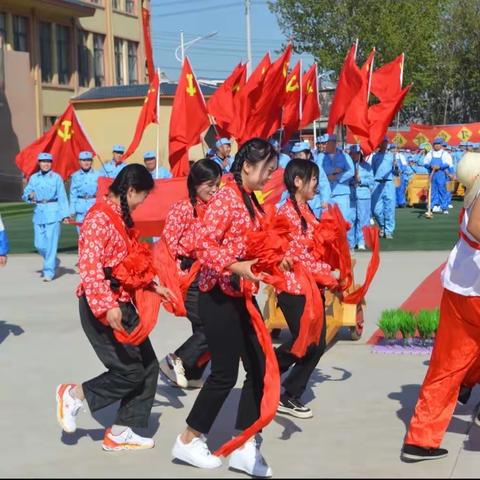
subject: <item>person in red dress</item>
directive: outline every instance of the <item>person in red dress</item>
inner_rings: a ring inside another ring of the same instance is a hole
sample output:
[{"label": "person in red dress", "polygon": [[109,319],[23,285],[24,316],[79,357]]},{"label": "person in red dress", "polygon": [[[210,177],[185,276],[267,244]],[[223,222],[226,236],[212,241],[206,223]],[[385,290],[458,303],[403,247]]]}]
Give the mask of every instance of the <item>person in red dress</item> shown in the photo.
[{"label": "person in red dress", "polygon": [[[94,205],[87,215],[80,230],[79,243],[79,267],[81,282],[77,289],[81,322],[84,331],[96,354],[108,371],[80,384],[62,384],[57,387],[56,395],[57,405],[57,418],[64,432],[73,433],[76,429],[76,417],[86,399],[90,410],[94,412],[120,400],[120,406],[113,426],[106,429],[102,445],[103,450],[145,449],[154,447],[154,439],[142,437],[133,432],[132,428],[143,428],[147,426],[156,391],[159,369],[157,358],[148,337],[138,345],[121,342],[116,338],[135,330],[138,316],[131,292],[112,275],[127,259],[134,243],[129,235],[132,231],[133,223],[130,213],[143,202],[154,186],[154,181],[145,167],[136,163],[125,167],[111,184],[106,202]],[[150,287],[167,300],[171,298],[169,291],[153,282]]]},{"label": "person in red dress", "polygon": [[[277,154],[271,145],[262,139],[254,138],[243,144],[236,155],[231,171],[235,177],[221,189],[207,207],[201,237],[197,243],[197,256],[201,264],[199,283],[199,309],[211,355],[211,372],[201,389],[186,421],[187,427],[177,438],[172,450],[172,457],[200,468],[218,468],[221,464],[220,457],[211,454],[206,442],[206,437],[226,399],[236,383],[241,359],[247,376],[241,391],[235,427],[242,432],[259,418],[262,397],[265,360],[259,341],[251,324],[243,290],[244,280],[257,282],[262,278],[251,271],[257,260],[245,260],[247,232],[251,229],[259,230],[263,211],[254,194],[254,190],[261,190],[277,167]],[[254,436],[230,455],[230,467],[260,477],[268,477],[273,474],[261,454]]]},{"label": "person in red dress", "polygon": [[[174,204],[168,212],[163,233],[170,254],[175,258],[178,276],[182,278],[186,277],[197,260],[196,243],[208,203],[218,191],[222,172],[217,163],[210,159],[201,159],[194,163],[189,173],[187,183],[189,199],[180,201]],[[192,335],[173,353],[168,354],[160,363],[160,369],[169,379],[182,388],[198,388],[202,386],[202,375],[209,360],[201,361],[208,351],[203,322],[199,313],[199,298],[198,277],[197,273],[187,292],[185,303],[188,318],[192,325]]]},{"label": "person in red dress", "polygon": [[[282,394],[278,408],[278,412],[288,414],[298,418],[309,418],[313,416],[311,409],[304,405],[300,399],[306,388],[310,377],[326,348],[326,322],[324,321],[315,343],[308,345],[305,354],[299,358],[290,351],[300,333],[302,321],[309,320],[303,318],[306,302],[305,292],[296,269],[294,268],[284,272],[285,280],[285,288],[277,292],[278,305],[282,312],[292,334],[291,338],[275,349],[281,375],[291,369],[283,383],[284,393]],[[286,255],[293,267],[298,265],[313,275],[331,275],[331,267],[327,264],[316,259],[312,251],[314,232],[314,228],[318,221],[308,203],[315,196],[318,184],[319,172],[318,166],[313,162],[293,158],[288,164],[284,172],[284,180],[289,196],[285,203],[278,209],[278,215],[286,217],[292,228],[290,245]],[[315,313],[324,318],[324,311]],[[323,286],[319,286],[323,296]]]}]

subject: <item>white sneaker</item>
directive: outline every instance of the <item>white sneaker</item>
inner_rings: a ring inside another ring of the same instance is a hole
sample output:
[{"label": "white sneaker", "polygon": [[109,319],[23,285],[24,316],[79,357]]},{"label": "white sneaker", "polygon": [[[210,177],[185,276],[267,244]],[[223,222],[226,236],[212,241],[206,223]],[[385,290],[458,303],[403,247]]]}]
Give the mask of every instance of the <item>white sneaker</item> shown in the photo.
[{"label": "white sneaker", "polygon": [[366,246],[362,244],[358,245],[358,250],[360,251],[364,251],[366,250]]},{"label": "white sneaker", "polygon": [[255,438],[253,438],[245,443],[243,447],[239,448],[232,453],[229,460],[229,467],[233,469],[242,471],[250,475],[255,477],[268,478],[272,477],[273,473],[260,452],[260,450],[257,446]]},{"label": "white sneaker", "polygon": [[441,211],[441,210],[440,206],[435,206],[432,208],[432,212],[435,213],[440,213]]},{"label": "white sneaker", "polygon": [[161,371],[174,383],[181,388],[188,388],[188,381],[185,375],[185,372],[182,361],[179,357],[174,358],[171,353],[169,354],[161,360],[159,364]]},{"label": "white sneaker", "polygon": [[128,427],[119,435],[113,435],[110,428],[106,429],[102,445],[102,449],[106,451],[134,450],[143,449],[149,449],[155,446],[154,440],[151,438],[142,437],[136,434]]},{"label": "white sneaker", "polygon": [[171,451],[173,457],[184,462],[196,467],[201,468],[212,469],[220,467],[222,464],[221,459],[211,453],[207,445],[206,440],[204,435],[194,438],[190,443],[186,444],[183,443],[179,434]]},{"label": "white sneaker", "polygon": [[448,207],[449,209],[453,209],[453,205],[451,204],[449,204]]},{"label": "white sneaker", "polygon": [[188,382],[188,388],[193,389],[199,389],[203,387],[204,381],[201,377],[200,379],[189,379]]},{"label": "white sneaker", "polygon": [[444,210],[443,213],[444,214],[449,214],[449,211],[448,210]]},{"label": "white sneaker", "polygon": [[60,384],[56,390],[57,418],[58,421],[63,430],[68,433],[72,433],[76,431],[76,417],[83,404],[81,400],[72,397],[71,390],[77,386],[73,384]]}]

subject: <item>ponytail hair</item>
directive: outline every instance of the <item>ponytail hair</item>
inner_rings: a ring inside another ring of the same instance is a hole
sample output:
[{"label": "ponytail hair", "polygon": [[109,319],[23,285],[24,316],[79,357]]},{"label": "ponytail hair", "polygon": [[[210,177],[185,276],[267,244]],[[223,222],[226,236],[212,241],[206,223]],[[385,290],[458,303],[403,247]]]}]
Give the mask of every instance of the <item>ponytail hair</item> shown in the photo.
[{"label": "ponytail hair", "polygon": [[118,197],[119,197],[122,214],[122,218],[127,228],[132,228],[134,223],[131,217],[130,210],[127,199],[127,193],[129,188],[131,187],[138,192],[150,192],[154,187],[154,181],[145,166],[138,164],[129,164],[120,171],[109,188],[110,193]]},{"label": "ponytail hair", "polygon": [[255,137],[249,140],[242,145],[235,156],[235,159],[230,170],[241,193],[245,205],[252,221],[256,218],[254,204],[260,212],[265,213],[254,192],[248,193],[244,190],[241,173],[245,162],[254,165],[274,159],[278,159],[278,154],[274,148],[270,143],[263,139]]},{"label": "ponytail hair", "polygon": [[294,158],[287,165],[284,172],[284,182],[295,210],[300,218],[301,223],[302,233],[305,234],[307,229],[307,223],[300,210],[295,195],[297,192],[297,188],[295,185],[295,178],[298,177],[305,183],[309,183],[312,177],[317,177],[317,182],[319,177],[319,166],[314,162],[309,160]]},{"label": "ponytail hair", "polygon": [[222,173],[222,171],[219,165],[214,161],[206,157],[195,162],[191,168],[187,180],[187,185],[190,202],[194,210],[194,217],[198,216],[196,208],[197,200],[197,187],[203,183],[214,180],[220,180]]}]

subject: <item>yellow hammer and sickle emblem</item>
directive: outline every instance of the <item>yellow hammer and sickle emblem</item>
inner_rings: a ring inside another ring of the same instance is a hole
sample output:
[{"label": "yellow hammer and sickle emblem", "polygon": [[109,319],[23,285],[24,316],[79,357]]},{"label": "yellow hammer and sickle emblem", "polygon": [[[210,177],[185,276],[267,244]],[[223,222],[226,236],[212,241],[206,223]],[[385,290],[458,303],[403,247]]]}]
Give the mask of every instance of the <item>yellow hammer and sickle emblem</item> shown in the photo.
[{"label": "yellow hammer and sickle emblem", "polygon": [[72,136],[73,132],[71,129],[72,122],[69,120],[65,120],[61,122],[61,126],[63,127],[63,130],[59,128],[57,131],[58,136],[60,136],[64,142],[68,141]]},{"label": "yellow hammer and sickle emblem", "polygon": [[299,85],[297,81],[297,76],[295,75],[293,75],[291,79],[288,82],[286,86],[286,92],[293,92],[299,89]]},{"label": "yellow hammer and sickle emblem", "polygon": [[307,82],[307,88],[306,86],[307,94],[312,93],[313,93],[313,90],[312,81],[308,81],[310,82]]},{"label": "yellow hammer and sickle emblem", "polygon": [[233,92],[238,92],[240,89],[240,85],[241,84],[237,83],[232,87],[232,92],[235,93]]},{"label": "yellow hammer and sickle emblem", "polygon": [[195,95],[197,91],[195,87],[193,85],[193,76],[192,74],[188,74],[186,75],[188,86],[186,90],[186,91],[190,96],[194,96]]},{"label": "yellow hammer and sickle emblem", "polygon": [[283,71],[283,76],[286,77],[287,77],[288,67],[288,62],[284,62]]}]

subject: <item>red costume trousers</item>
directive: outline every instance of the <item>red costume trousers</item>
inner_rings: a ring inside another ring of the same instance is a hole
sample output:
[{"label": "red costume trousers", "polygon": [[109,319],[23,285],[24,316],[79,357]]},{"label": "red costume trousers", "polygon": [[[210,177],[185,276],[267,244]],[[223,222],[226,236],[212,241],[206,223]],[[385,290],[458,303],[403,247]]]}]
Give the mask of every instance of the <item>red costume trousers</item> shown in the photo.
[{"label": "red costume trousers", "polygon": [[460,387],[467,374],[480,357],[480,296],[464,296],[444,289],[440,310],[440,325],[437,333],[428,371],[424,380],[406,438],[405,443],[428,448],[438,448],[449,424],[455,408]]}]

